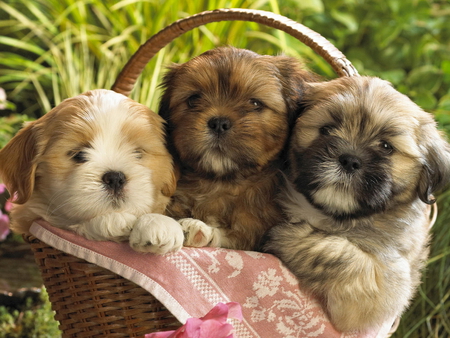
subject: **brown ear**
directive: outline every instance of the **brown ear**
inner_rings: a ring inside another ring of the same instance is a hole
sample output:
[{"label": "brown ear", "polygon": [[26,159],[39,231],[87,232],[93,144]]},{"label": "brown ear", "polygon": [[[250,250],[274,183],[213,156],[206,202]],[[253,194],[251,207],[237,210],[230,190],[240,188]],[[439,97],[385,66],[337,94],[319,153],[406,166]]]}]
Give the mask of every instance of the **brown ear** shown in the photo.
[{"label": "brown ear", "polygon": [[161,99],[159,104],[158,113],[163,119],[167,121],[170,127],[170,104],[172,93],[172,88],[178,74],[178,70],[180,69],[181,65],[173,64],[167,68],[167,71],[163,77],[162,82],[160,86],[162,88],[163,92]]},{"label": "brown ear", "polygon": [[177,186],[177,182],[179,177],[178,170],[174,169],[170,174],[168,178],[168,181],[164,183],[162,188],[161,191],[163,195],[167,197],[171,197],[175,192]]},{"label": "brown ear", "polygon": [[[177,168],[173,164],[172,160],[164,161],[164,165],[159,168],[166,181],[162,182],[161,193],[167,197],[171,197],[174,193],[176,189],[177,183],[179,176]],[[139,109],[144,109],[144,110],[148,117],[152,126],[154,126],[153,132],[157,134],[158,138],[160,139],[163,144],[164,150],[164,156],[172,156],[167,152],[167,139],[166,135],[167,123],[162,117],[143,105],[137,104]],[[171,171],[167,174],[164,172],[169,170]]]},{"label": "brown ear", "polygon": [[425,146],[423,150],[425,153],[425,162],[420,177],[420,181],[418,187],[418,194],[420,199],[427,204],[432,204],[436,201],[432,194],[440,191],[450,184],[450,146],[444,139],[440,132],[436,129],[434,120],[431,122],[425,122],[422,126],[422,133],[423,137],[420,143]]},{"label": "brown ear", "polygon": [[315,82],[319,80],[319,76],[303,68],[303,64],[298,60],[292,57],[282,56],[273,56],[272,59],[275,65],[278,69],[280,73],[280,80],[282,84],[283,92],[283,96],[287,106],[289,123],[292,124],[301,112],[302,108],[302,102],[304,98],[307,83]]},{"label": "brown ear", "polygon": [[4,148],[0,150],[0,176],[7,188],[13,198],[14,203],[19,204],[25,203],[30,197],[34,189],[36,164],[35,159],[37,152],[37,143],[33,121],[21,130],[12,139]]}]

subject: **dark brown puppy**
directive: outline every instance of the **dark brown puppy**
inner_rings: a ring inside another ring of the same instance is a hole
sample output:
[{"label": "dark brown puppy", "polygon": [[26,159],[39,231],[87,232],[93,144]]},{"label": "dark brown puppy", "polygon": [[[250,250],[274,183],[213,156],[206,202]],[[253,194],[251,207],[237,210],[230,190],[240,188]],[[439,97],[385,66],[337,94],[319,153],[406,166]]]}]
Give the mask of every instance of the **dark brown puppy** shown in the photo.
[{"label": "dark brown puppy", "polygon": [[168,123],[169,146],[181,172],[177,189],[168,208],[168,215],[180,220],[186,235],[185,246],[217,246],[236,249],[253,249],[266,230],[284,218],[281,208],[274,200],[282,181],[279,170],[281,163],[280,156],[290,134],[290,126],[295,118],[298,103],[303,93],[303,81],[313,79],[312,75],[301,68],[300,62],[295,58],[283,56],[263,56],[247,50],[228,47],[222,47],[208,51],[184,64],[172,66],[163,81],[164,91],[160,105],[160,114]]}]

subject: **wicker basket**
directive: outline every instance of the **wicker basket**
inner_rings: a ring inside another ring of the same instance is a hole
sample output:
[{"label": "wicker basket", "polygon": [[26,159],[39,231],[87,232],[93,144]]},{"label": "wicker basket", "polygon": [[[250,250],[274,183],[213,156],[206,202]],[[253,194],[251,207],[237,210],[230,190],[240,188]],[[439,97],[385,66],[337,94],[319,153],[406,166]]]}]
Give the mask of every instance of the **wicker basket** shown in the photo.
[{"label": "wicker basket", "polygon": [[278,29],[287,33],[296,38],[308,46],[325,59],[339,76],[354,76],[359,75],[357,71],[341,52],[325,38],[319,34],[303,25],[283,16],[268,12],[259,10],[239,9],[232,8],[230,9],[219,9],[212,11],[207,11],[179,20],[163,29],[149,39],[138,50],[127,63],[113,85],[112,89],[127,96],[130,94],[138,78],[147,64],[155,54],[176,38],[190,30],[209,23],[224,21],[247,21],[254,22]]},{"label": "wicker basket", "polygon": [[[44,243],[32,236],[24,236],[30,244],[41,272],[51,302],[64,337],[109,337],[138,337],[150,332],[172,330],[182,325],[162,304],[146,291],[132,282],[110,271],[60,251]],[[144,43],[126,65],[118,77],[112,89],[128,96],[132,90],[135,83],[146,65],[157,52],[177,37],[190,30],[208,23],[222,21],[251,21],[281,30],[293,36],[310,47],[328,62],[339,76],[356,76],[358,73],[344,55],[322,36],[302,25],[285,17],[264,11],[240,9],[222,9],[200,13],[178,21],[162,30]]]},{"label": "wicker basket", "polygon": [[54,318],[60,322],[59,326],[63,337],[75,337],[79,338],[90,337],[138,337],[151,332],[177,329],[182,324],[149,293],[138,285],[108,270],[58,250],[30,235],[25,237],[25,241],[29,242],[40,270],[53,309],[56,313]]}]

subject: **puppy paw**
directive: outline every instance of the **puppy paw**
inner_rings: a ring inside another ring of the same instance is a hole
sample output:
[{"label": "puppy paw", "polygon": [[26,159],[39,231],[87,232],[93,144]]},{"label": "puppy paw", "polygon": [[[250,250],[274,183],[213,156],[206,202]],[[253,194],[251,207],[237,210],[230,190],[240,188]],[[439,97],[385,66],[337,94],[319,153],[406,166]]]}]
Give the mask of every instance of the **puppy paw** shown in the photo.
[{"label": "puppy paw", "polygon": [[184,235],[179,223],[172,218],[159,214],[146,214],[138,218],[132,229],[129,240],[130,246],[135,250],[141,252],[148,252],[158,254],[165,254],[169,252],[174,252],[180,250],[183,244]]},{"label": "puppy paw", "polygon": [[100,241],[111,240],[119,242],[127,240],[137,218],[135,215],[127,213],[112,213],[110,214],[102,215],[89,220],[85,222],[68,226],[69,229],[87,238],[87,239]]},{"label": "puppy paw", "polygon": [[128,239],[133,226],[137,219],[135,215],[127,213],[108,214],[109,217],[105,217],[101,220],[104,222],[103,229],[105,238],[115,241],[120,242]]},{"label": "puppy paw", "polygon": [[109,232],[112,237],[128,238],[129,235],[137,218],[134,214],[124,213],[120,213],[120,214],[113,216],[113,218],[112,222],[116,223],[112,225],[114,226],[109,227]]},{"label": "puppy paw", "polygon": [[197,219],[189,218],[185,218],[178,221],[180,223],[184,233],[184,245],[194,247],[219,246],[217,235],[216,236],[217,229],[209,226],[205,223]]}]

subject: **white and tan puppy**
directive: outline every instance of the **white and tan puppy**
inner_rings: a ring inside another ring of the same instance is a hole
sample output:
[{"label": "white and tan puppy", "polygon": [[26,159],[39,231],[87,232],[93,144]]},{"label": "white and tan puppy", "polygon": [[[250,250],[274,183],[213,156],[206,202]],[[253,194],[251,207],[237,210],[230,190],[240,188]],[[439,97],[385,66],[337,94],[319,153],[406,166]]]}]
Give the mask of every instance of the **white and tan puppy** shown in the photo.
[{"label": "white and tan puppy", "polygon": [[431,114],[425,112],[404,95],[398,92],[387,82],[377,78],[353,77],[311,84],[306,88],[305,97],[306,109],[297,120],[289,148],[289,170],[287,174],[290,187],[282,200],[291,220],[269,230],[264,250],[278,256],[295,274],[303,287],[319,298],[336,328],[343,331],[359,330],[363,331],[380,326],[386,321],[402,314],[420,282],[421,272],[428,254],[428,204],[434,203],[433,193],[447,185],[450,179],[450,146],[442,137]]},{"label": "white and tan puppy", "polygon": [[118,93],[108,90],[98,89],[67,99],[39,119],[26,125],[0,152],[0,176],[13,197],[12,228],[15,232],[26,233],[35,219],[42,218],[54,226],[75,231],[89,239],[122,241],[129,239],[133,248],[139,251],[162,253],[179,249],[182,245],[184,237],[180,225],[170,218],[162,215],[176,186],[171,157],[165,147],[164,122],[159,116],[144,106]]}]

